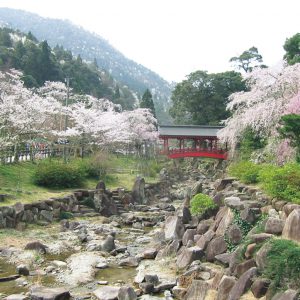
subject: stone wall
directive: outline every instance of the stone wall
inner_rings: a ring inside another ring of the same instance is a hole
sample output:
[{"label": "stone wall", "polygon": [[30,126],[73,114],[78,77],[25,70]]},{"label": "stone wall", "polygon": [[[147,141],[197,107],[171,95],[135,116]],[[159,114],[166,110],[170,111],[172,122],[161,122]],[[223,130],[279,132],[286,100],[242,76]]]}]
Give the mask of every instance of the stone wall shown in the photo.
[{"label": "stone wall", "polygon": [[25,226],[25,224],[36,224],[45,225],[55,220],[59,220],[62,212],[80,213],[79,201],[83,199],[83,198],[92,194],[93,196],[93,191],[84,190],[78,191],[73,194],[60,198],[52,198],[42,201],[32,203],[28,203],[24,204],[19,202],[11,206],[0,206],[0,228],[12,228],[23,229]]},{"label": "stone wall", "polygon": [[[78,190],[67,196],[60,198],[51,198],[43,201],[39,201],[32,203],[28,203],[24,204],[20,202],[10,206],[0,206],[0,228],[16,228],[20,230],[24,229],[27,224],[35,224],[46,225],[54,221],[60,220],[63,213],[71,213],[75,216],[80,216],[85,214],[85,209],[81,211],[82,201],[88,197],[92,199],[98,199],[101,203],[101,207],[95,210],[104,216],[109,216],[113,214],[118,214],[118,210],[112,196],[114,194],[108,190],[104,192],[101,190],[89,190],[81,189],[83,190]],[[145,189],[145,199],[151,202],[157,193],[164,188],[165,182],[159,182],[152,184],[146,184]],[[126,193],[130,195],[129,192]],[[99,195],[101,199],[99,200]]]}]

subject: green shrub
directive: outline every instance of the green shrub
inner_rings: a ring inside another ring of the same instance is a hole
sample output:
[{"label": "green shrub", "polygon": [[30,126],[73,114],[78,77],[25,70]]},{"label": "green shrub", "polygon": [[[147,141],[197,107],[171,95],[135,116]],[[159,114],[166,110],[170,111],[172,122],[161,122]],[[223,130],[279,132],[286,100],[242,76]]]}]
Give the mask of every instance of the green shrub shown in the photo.
[{"label": "green shrub", "polygon": [[240,161],[242,162],[235,163],[229,166],[229,174],[240,179],[243,182],[248,184],[251,183],[257,183],[260,170],[261,170],[263,166],[255,164],[249,161]]},{"label": "green shrub", "polygon": [[102,152],[98,152],[98,153],[89,158],[86,158],[82,160],[78,163],[78,166],[84,174],[84,177],[97,179],[102,178],[107,175],[107,171],[111,163],[111,158],[108,153]]},{"label": "green shrub", "polygon": [[300,246],[294,242],[289,240],[279,239],[273,239],[270,243],[271,247],[268,253],[267,252],[266,267],[264,270],[264,275],[268,277],[272,282],[271,287],[275,294],[275,292],[280,289],[286,289],[288,288],[295,289],[299,288],[300,284]]},{"label": "green shrub", "polygon": [[[242,219],[240,215],[240,211],[239,211],[236,209],[232,209],[233,215],[233,221],[232,223],[236,225],[240,228],[242,235],[242,241],[239,243],[242,243],[245,239],[250,230],[253,228],[253,225],[245,220]],[[235,250],[237,248],[238,244],[236,244],[232,243],[228,237],[227,233],[225,233],[224,238],[227,245],[227,248],[229,252],[231,252]]]},{"label": "green shrub", "polygon": [[35,172],[33,178],[34,183],[40,186],[55,188],[64,188],[77,187],[81,186],[84,178],[83,174],[80,169],[74,166],[67,164],[66,164],[53,161],[49,162],[44,162],[40,163]]},{"label": "green shrub", "polygon": [[95,205],[93,199],[94,198],[89,197],[85,197],[81,202],[82,204],[88,207],[95,209]]},{"label": "green shrub", "polygon": [[72,213],[71,212],[67,212],[64,211],[60,212],[59,218],[60,220],[67,219],[72,219],[74,217]]},{"label": "green shrub", "polygon": [[251,128],[246,128],[243,133],[241,140],[239,144],[239,148],[240,154],[242,159],[249,159],[253,151],[260,149],[261,149],[266,146],[266,140],[258,136]]},{"label": "green shrub", "polygon": [[204,194],[199,193],[192,198],[191,203],[191,213],[194,215],[198,215],[198,216],[207,214],[217,208],[217,206],[209,196]]},{"label": "green shrub", "polygon": [[262,188],[271,196],[289,201],[296,203],[300,203],[300,164],[287,164],[282,167],[270,166],[261,170],[259,174],[259,180],[262,184]]}]

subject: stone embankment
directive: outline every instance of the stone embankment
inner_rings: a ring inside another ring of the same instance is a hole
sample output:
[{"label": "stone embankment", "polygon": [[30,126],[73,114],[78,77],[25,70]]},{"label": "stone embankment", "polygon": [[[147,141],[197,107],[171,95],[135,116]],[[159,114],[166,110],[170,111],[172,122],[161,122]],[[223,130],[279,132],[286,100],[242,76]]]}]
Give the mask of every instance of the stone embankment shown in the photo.
[{"label": "stone embankment", "polygon": [[125,211],[130,203],[143,204],[146,194],[148,200],[153,198],[153,194],[160,190],[164,183],[150,184],[146,185],[146,190],[144,179],[138,177],[131,193],[121,188],[114,191],[106,190],[104,182],[99,182],[95,190],[79,190],[67,196],[60,198],[51,198],[47,200],[24,204],[20,202],[10,206],[0,206],[0,228],[15,228],[19,230],[23,230],[27,224],[32,224],[47,225],[55,221],[65,218],[67,213],[74,217],[85,216],[95,216],[99,215],[106,216],[117,215]]},{"label": "stone embankment", "polygon": [[[142,179],[137,179],[132,193],[120,191],[118,197],[106,190],[101,182],[92,197],[98,213],[105,213],[109,218],[97,217],[91,220],[61,221],[59,234],[55,241],[50,240],[44,245],[38,242],[27,245],[25,249],[3,248],[0,254],[17,266],[19,274],[23,276],[17,280],[28,280],[25,274],[30,274],[37,268],[42,269],[43,276],[55,278],[56,287],[27,283],[24,294],[6,299],[82,299],[119,300],[152,299],[209,300],[262,299],[271,300],[298,299],[300,287],[293,287],[274,296],[270,287],[271,282],[261,276],[266,263],[266,256],[268,252],[268,241],[273,237],[282,237],[300,242],[300,206],[269,198],[256,188],[244,185],[232,178],[223,177],[223,166],[204,164],[198,168],[192,167],[161,171],[161,183],[154,185],[146,185]],[[189,205],[191,197],[200,192],[210,195],[219,208],[204,217],[191,216]],[[63,260],[47,260],[45,255],[44,263],[38,263],[31,251],[40,251],[50,253],[62,253],[69,250],[69,255]],[[84,191],[78,191],[77,197],[83,197]],[[246,228],[240,224],[248,224]]]}]

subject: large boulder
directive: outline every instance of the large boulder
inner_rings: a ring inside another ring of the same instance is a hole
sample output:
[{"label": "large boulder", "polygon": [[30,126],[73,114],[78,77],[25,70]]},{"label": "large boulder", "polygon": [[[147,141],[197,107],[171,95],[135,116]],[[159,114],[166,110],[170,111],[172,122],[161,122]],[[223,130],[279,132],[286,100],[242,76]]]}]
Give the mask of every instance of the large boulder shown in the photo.
[{"label": "large boulder", "polygon": [[257,268],[255,266],[244,273],[238,280],[232,288],[229,294],[227,299],[230,300],[239,300],[246,290],[249,289],[252,283],[252,280],[255,275],[256,277],[257,272]]},{"label": "large boulder", "polygon": [[132,198],[134,202],[134,203],[141,204],[145,204],[145,182],[144,178],[138,176],[136,179],[132,189]]},{"label": "large boulder", "polygon": [[170,216],[166,219],[164,228],[165,238],[167,240],[173,240],[178,239],[176,240],[181,240],[184,234],[184,227],[181,218],[177,216]]},{"label": "large boulder", "polygon": [[236,268],[235,272],[237,276],[238,277],[239,277],[243,274],[248,270],[253,267],[256,267],[256,264],[254,259],[251,259],[244,261],[237,265]]},{"label": "large boulder", "polygon": [[4,298],[4,300],[29,300],[29,297],[27,295],[21,294],[14,294],[10,295]]},{"label": "large boulder", "polygon": [[139,264],[139,260],[135,257],[130,256],[126,258],[124,258],[121,260],[120,260],[119,264],[120,266],[133,267],[137,267]]},{"label": "large boulder", "polygon": [[290,289],[286,290],[287,291],[277,293],[272,299],[273,300],[298,300],[299,298],[299,294],[300,292],[295,290]]},{"label": "large boulder", "polygon": [[215,232],[211,230],[208,230],[205,234],[201,236],[199,240],[197,241],[196,245],[202,249],[205,250],[207,247],[208,243],[212,240],[215,235]]},{"label": "large boulder", "polygon": [[183,245],[186,246],[189,240],[190,242],[190,240],[194,241],[194,237],[196,233],[196,229],[187,229],[184,234],[182,240]]},{"label": "large boulder", "polygon": [[244,209],[244,205],[239,197],[233,196],[229,197],[226,197],[224,200],[225,207],[226,206],[230,208],[238,210],[242,210]]},{"label": "large boulder", "polygon": [[260,298],[264,296],[267,292],[269,286],[271,282],[269,279],[263,278],[257,278],[253,283],[251,287],[251,290],[253,294],[256,298]]},{"label": "large boulder", "polygon": [[225,253],[217,255],[215,257],[216,260],[226,266],[228,266],[230,264],[230,260],[231,261],[234,254],[233,252],[231,253]]},{"label": "large boulder", "polygon": [[119,297],[118,296],[120,289],[120,287],[110,286],[103,286],[93,291],[93,295],[97,298],[95,299],[104,300],[115,300]]},{"label": "large boulder", "polygon": [[101,250],[103,251],[110,252],[115,249],[115,240],[114,236],[110,235],[109,234],[103,242],[101,246]]},{"label": "large boulder", "polygon": [[109,217],[109,216],[118,214],[118,209],[116,204],[113,199],[108,196],[103,190],[100,189],[95,191],[94,196],[93,203],[94,201],[95,210],[100,213],[104,216]]},{"label": "large boulder", "polygon": [[53,212],[51,211],[45,210],[41,210],[40,213],[40,217],[46,221],[50,223],[53,222]]},{"label": "large boulder", "polygon": [[189,248],[183,247],[183,249],[180,249],[180,254],[178,254],[176,263],[178,268],[181,269],[185,268],[195,260],[197,260],[201,259],[204,255],[204,253],[202,249],[196,246],[195,247],[191,247]]},{"label": "large boulder", "polygon": [[223,236],[220,236],[215,238],[209,242],[206,251],[206,255],[207,261],[211,261],[210,262],[214,260],[216,255],[224,253],[227,249],[227,245],[225,241]]},{"label": "large boulder", "polygon": [[298,242],[300,242],[300,209],[294,209],[289,215],[287,219],[286,220],[282,233],[282,237],[288,239],[294,240]]},{"label": "large boulder", "polygon": [[231,243],[236,245],[237,244],[241,241],[243,237],[242,232],[238,225],[234,224],[228,228],[226,233],[228,238]]},{"label": "large boulder", "polygon": [[265,225],[265,231],[266,233],[275,234],[281,234],[283,230],[284,224],[284,222],[280,219],[270,217],[272,218],[268,218]]},{"label": "large boulder", "polygon": [[201,181],[197,181],[193,186],[191,190],[191,197],[192,197],[199,193],[202,193],[203,188],[202,187],[202,183]]},{"label": "large boulder", "polygon": [[34,250],[40,252],[44,254],[47,252],[47,246],[38,241],[32,241],[34,242],[30,242],[26,244],[24,249],[27,250]]},{"label": "large boulder", "polygon": [[50,288],[39,286],[34,286],[30,288],[30,296],[32,300],[67,300],[71,298],[69,291],[64,288]]},{"label": "large boulder", "polygon": [[216,300],[227,300],[228,298],[228,296],[231,290],[236,283],[236,281],[235,277],[228,276],[224,275],[222,278],[218,287],[218,292]]},{"label": "large boulder", "polygon": [[216,217],[215,226],[216,234],[217,236],[221,236],[224,235],[228,227],[232,224],[234,217],[233,213],[229,207],[222,207]]},{"label": "large boulder", "polygon": [[262,271],[266,267],[267,263],[267,255],[271,247],[272,246],[268,243],[267,243],[263,245],[256,254],[255,258],[256,264],[258,268],[258,269]]},{"label": "large boulder", "polygon": [[209,286],[205,281],[199,280],[193,280],[192,283],[187,290],[184,300],[204,300],[206,296]]},{"label": "large boulder", "polygon": [[6,228],[6,221],[5,217],[4,217],[2,212],[0,210],[0,230],[2,228]]},{"label": "large boulder", "polygon": [[103,182],[102,180],[98,182],[96,186],[96,190],[100,189],[104,191],[106,190],[106,186],[104,182],[104,180]]},{"label": "large boulder", "polygon": [[260,214],[260,212],[259,210],[254,208],[246,207],[246,208],[242,210],[240,215],[241,219],[246,221],[251,224],[254,224]]},{"label": "large boulder", "polygon": [[204,220],[199,223],[197,227],[197,234],[201,234],[199,235],[205,234],[208,230],[213,221],[210,219],[206,220]]},{"label": "large boulder", "polygon": [[163,248],[159,250],[155,259],[158,260],[166,257],[170,257],[175,256],[180,247],[181,243],[179,240],[172,240],[168,245]]},{"label": "large boulder", "polygon": [[222,178],[224,179],[220,179],[216,181],[215,185],[215,189],[218,191],[224,190],[227,185],[232,184],[233,181],[237,179],[234,178]]},{"label": "large boulder", "polygon": [[184,206],[182,210],[182,220],[183,224],[187,224],[192,220],[192,216],[190,210],[187,206]]},{"label": "large boulder", "polygon": [[137,298],[137,296],[134,290],[131,286],[123,286],[119,289],[118,296],[118,300],[136,300]]}]

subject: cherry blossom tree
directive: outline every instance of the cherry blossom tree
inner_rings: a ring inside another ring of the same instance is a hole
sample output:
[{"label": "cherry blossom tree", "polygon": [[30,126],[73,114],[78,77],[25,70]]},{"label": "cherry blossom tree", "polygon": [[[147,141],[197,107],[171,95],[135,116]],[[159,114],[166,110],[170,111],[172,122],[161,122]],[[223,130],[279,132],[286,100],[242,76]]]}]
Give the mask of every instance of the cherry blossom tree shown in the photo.
[{"label": "cherry blossom tree", "polygon": [[48,123],[51,116],[59,110],[60,104],[55,99],[47,98],[42,98],[32,91],[24,87],[23,83],[20,79],[22,75],[19,71],[12,70],[6,73],[0,72],[0,87],[1,91],[0,98],[0,118],[1,146],[15,146],[16,151],[20,144],[33,139],[38,136],[44,135],[48,129]]},{"label": "cherry blossom tree", "polygon": [[233,151],[247,128],[251,128],[257,135],[263,138],[267,138],[271,136],[278,135],[276,129],[279,125],[279,121],[282,115],[295,111],[299,111],[300,70],[300,64],[296,64],[292,66],[287,66],[283,62],[282,64],[271,68],[267,68],[263,69],[259,68],[248,74],[246,80],[249,91],[235,93],[230,96],[230,101],[226,108],[231,112],[232,116],[225,121],[225,128],[219,132],[219,137],[222,142],[228,142]]},{"label": "cherry blossom tree", "polygon": [[[60,82],[45,82],[45,86],[32,90],[25,88],[21,79],[22,73],[11,69],[8,73],[0,72],[0,144],[1,148],[14,145],[16,149],[21,144],[38,137],[42,137],[46,139],[51,143],[60,138],[68,139],[75,145],[86,145],[98,147],[124,147],[130,143],[137,145],[141,145],[146,142],[154,142],[157,138],[156,120],[148,109],[137,109],[133,111],[122,111],[121,105],[117,105],[106,99],[100,99],[87,95],[81,95],[73,94],[71,89],[69,91],[65,84]],[[66,106],[66,96],[70,101],[70,105]],[[66,127],[65,118],[69,119]]]}]

